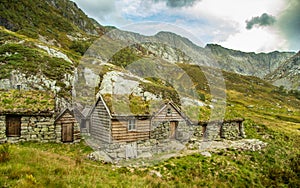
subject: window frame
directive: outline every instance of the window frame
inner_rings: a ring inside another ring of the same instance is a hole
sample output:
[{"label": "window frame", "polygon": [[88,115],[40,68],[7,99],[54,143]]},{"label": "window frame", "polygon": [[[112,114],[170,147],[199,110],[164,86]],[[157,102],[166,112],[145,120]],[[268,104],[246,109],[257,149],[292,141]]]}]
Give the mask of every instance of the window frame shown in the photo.
[{"label": "window frame", "polygon": [[136,129],[136,119],[129,119],[128,122],[128,127],[127,125],[128,131],[135,131]]}]

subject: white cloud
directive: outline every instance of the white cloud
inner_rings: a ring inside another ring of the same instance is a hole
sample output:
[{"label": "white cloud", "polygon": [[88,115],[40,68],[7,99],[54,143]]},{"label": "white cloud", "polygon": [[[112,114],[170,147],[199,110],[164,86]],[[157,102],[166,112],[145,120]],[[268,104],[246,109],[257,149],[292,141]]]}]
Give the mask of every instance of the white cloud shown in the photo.
[{"label": "white cloud", "polygon": [[230,36],[227,40],[223,42],[219,42],[219,44],[225,47],[243,51],[248,52],[254,51],[257,52],[268,52],[278,50],[287,50],[287,41],[277,32],[276,31],[264,28],[255,28],[251,30],[243,30]]},{"label": "white cloud", "polygon": [[75,2],[88,16],[93,18],[100,22],[100,24],[107,25],[120,25],[130,23],[125,19],[123,18],[119,9],[116,5],[116,0],[100,0],[102,1],[94,0],[71,0]]},{"label": "white cloud", "polygon": [[146,21],[150,21],[173,24],[180,28],[187,31],[179,33],[192,33],[192,35],[184,35],[194,41],[198,37],[198,44],[202,42],[207,43],[217,43],[229,48],[238,49],[246,51],[266,51],[287,49],[286,45],[287,41],[281,36],[276,27],[260,28],[256,28],[250,31],[245,29],[246,25],[245,21],[251,19],[252,17],[259,16],[266,13],[276,17],[280,15],[287,4],[287,0],[205,0],[195,1],[191,6],[187,6],[172,8],[166,4],[166,1],[160,0],[103,0],[99,1],[95,0],[73,0],[84,10],[91,16],[97,19],[101,24],[108,25],[113,25],[120,27],[133,23],[141,22],[146,22],[143,26],[143,28],[133,27],[128,30],[144,33],[144,34],[155,33],[161,30],[167,30],[157,25],[147,25]]}]

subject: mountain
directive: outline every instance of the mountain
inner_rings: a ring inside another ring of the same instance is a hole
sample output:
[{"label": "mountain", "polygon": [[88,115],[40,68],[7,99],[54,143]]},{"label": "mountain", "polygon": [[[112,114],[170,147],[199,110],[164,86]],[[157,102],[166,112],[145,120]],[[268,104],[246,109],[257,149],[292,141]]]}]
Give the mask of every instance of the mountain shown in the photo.
[{"label": "mountain", "polygon": [[169,32],[160,32],[153,36],[145,36],[135,33],[117,30],[107,33],[114,38],[122,40],[130,41],[133,43],[138,43],[154,55],[174,63],[178,62],[182,62],[200,65],[216,67],[226,71],[235,72],[235,73],[263,78],[275,70],[289,58],[296,54],[293,52],[280,52],[276,51],[268,53],[256,53],[252,52],[248,53],[240,51],[228,49],[216,44],[208,44],[203,48],[194,44],[188,39],[179,35]]},{"label": "mountain", "polygon": [[209,49],[219,63],[220,67],[224,70],[241,74],[246,75],[254,76],[262,78],[276,69],[287,59],[296,54],[293,52],[280,52],[276,51],[268,53],[249,53],[228,49],[225,48],[219,45],[213,44],[208,44],[205,48]]},{"label": "mountain", "polygon": [[[267,74],[276,69],[288,58],[295,54],[290,52],[254,53],[248,53],[227,49],[217,45],[210,44],[203,48],[194,44],[189,40],[179,35],[168,32],[160,32],[153,36],[144,36],[139,34],[102,26],[86,16],[74,3],[67,0],[52,0],[40,1],[35,0],[31,1],[8,1],[0,5],[1,9],[0,46],[0,89],[13,89],[19,85],[26,90],[35,89],[51,91],[57,95],[57,106],[65,106],[71,103],[73,89],[77,87],[78,97],[85,101],[93,102],[96,93],[112,95],[116,84],[120,87],[118,91],[123,95],[133,95],[139,97],[146,97],[151,104],[163,100],[172,100],[178,104],[185,106],[186,114],[193,114],[193,110],[201,110],[202,116],[192,118],[206,120],[213,108],[217,108],[218,102],[222,103],[220,96],[212,96],[211,91],[225,92],[228,97],[225,118],[231,118],[240,117],[250,111],[249,118],[258,119],[260,112],[274,121],[274,117],[279,123],[282,119],[289,119],[293,122],[298,122],[297,116],[298,112],[295,107],[299,102],[291,95],[282,93],[276,88],[258,77],[262,78]],[[291,117],[280,109],[284,106],[292,110]],[[100,38],[105,45],[100,45],[99,36],[103,36],[104,31],[107,37]],[[220,86],[214,85],[209,81],[220,81]],[[248,106],[257,106],[256,110],[249,110]],[[97,84],[93,84],[95,80],[100,80]],[[267,110],[275,106],[274,110]],[[267,102],[264,106],[261,101]],[[93,45],[86,51],[90,44]]]},{"label": "mountain", "polygon": [[298,53],[287,60],[282,64],[275,70],[266,76],[266,79],[272,82],[274,85],[279,86],[284,86],[286,89],[291,90],[299,90],[300,92],[300,50]]}]

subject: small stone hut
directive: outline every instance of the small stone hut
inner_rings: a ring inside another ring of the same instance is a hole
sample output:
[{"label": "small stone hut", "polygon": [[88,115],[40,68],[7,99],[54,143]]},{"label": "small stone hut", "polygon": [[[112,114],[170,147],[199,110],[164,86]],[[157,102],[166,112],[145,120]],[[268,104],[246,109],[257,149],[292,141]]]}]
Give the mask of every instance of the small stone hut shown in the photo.
[{"label": "small stone hut", "polygon": [[13,143],[23,141],[55,142],[62,142],[62,135],[64,135],[64,130],[61,124],[55,124],[55,116],[54,112],[55,106],[55,99],[53,95],[46,92],[33,90],[34,91],[12,90],[7,91],[0,91],[0,143],[8,142]]}]

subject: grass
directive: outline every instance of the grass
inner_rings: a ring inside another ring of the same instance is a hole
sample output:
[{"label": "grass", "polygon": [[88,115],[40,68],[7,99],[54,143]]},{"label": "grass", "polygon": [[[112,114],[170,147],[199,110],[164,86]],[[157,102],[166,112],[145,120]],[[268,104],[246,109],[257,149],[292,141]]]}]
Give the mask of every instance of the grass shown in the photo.
[{"label": "grass", "polygon": [[13,112],[14,113],[32,113],[41,112],[46,113],[55,111],[54,110],[54,98],[53,94],[44,91],[30,90],[32,91],[7,90],[9,91],[4,90],[0,90],[0,112],[3,113]]},{"label": "grass", "polygon": [[[300,159],[299,137],[275,131],[264,125],[258,124],[251,120],[247,119],[245,123],[246,133],[248,137],[261,139],[269,144],[264,150],[258,151],[240,151],[228,149],[212,153],[212,157],[205,157],[199,154],[195,154],[182,157],[175,157],[149,167],[119,167],[115,165],[101,163],[88,160],[86,157],[92,150],[82,142],[77,144],[35,143],[33,142],[21,143],[10,146],[10,160],[4,163],[0,163],[0,186],[3,187],[200,187],[300,187],[300,171],[299,167]],[[154,172],[161,174],[161,178],[156,176]]]},{"label": "grass", "polygon": [[10,148],[9,144],[4,144],[0,146],[0,163],[3,163],[9,161],[10,157]]}]

